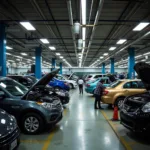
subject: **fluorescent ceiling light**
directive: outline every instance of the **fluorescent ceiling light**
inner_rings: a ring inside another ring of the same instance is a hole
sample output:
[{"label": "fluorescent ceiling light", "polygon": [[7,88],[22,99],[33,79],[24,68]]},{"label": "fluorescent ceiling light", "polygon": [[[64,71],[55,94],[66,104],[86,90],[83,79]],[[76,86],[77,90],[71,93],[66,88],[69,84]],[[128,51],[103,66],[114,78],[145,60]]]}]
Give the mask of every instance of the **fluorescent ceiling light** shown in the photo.
[{"label": "fluorescent ceiling light", "polygon": [[18,58],[23,58],[20,56],[14,56]]},{"label": "fluorescent ceiling light", "polygon": [[52,50],[56,50],[56,48],[52,46],[48,47]]},{"label": "fluorescent ceiling light", "polygon": [[109,54],[107,53],[102,54],[105,56],[106,56]]},{"label": "fluorescent ceiling light", "polygon": [[20,59],[15,59],[18,61],[20,61]]},{"label": "fluorescent ceiling light", "polygon": [[25,53],[21,53],[21,55],[26,56],[28,55]]},{"label": "fluorescent ceiling light", "polygon": [[[86,37],[86,28],[84,26],[82,29],[82,36],[83,44],[84,44]],[[84,46],[83,45],[83,47],[84,47]]]},{"label": "fluorescent ceiling light", "polygon": [[135,56],[135,58],[138,58],[143,56],[141,55],[137,55],[139,56]]},{"label": "fluorescent ceiling light", "polygon": [[13,54],[7,53],[5,54],[10,55],[11,55]]},{"label": "fluorescent ceiling light", "polygon": [[56,53],[57,56],[60,56],[60,53]]},{"label": "fluorescent ceiling light", "polygon": [[7,60],[11,62],[16,62],[13,60]]},{"label": "fluorescent ceiling light", "polygon": [[49,44],[49,41],[46,39],[40,39],[41,42],[45,44]]},{"label": "fluorescent ceiling light", "polygon": [[82,55],[82,53],[77,54],[80,55]]},{"label": "fluorescent ceiling light", "polygon": [[35,57],[31,57],[34,59],[35,59]]},{"label": "fluorescent ceiling light", "polygon": [[63,57],[64,56],[60,56],[61,60]]},{"label": "fluorescent ceiling light", "polygon": [[14,49],[8,46],[6,46],[6,49]]},{"label": "fluorescent ceiling light", "polygon": [[149,25],[149,23],[147,22],[142,22],[144,23],[140,23],[132,30],[135,31],[140,31],[145,28],[145,27]]},{"label": "fluorescent ceiling light", "polygon": [[118,44],[122,44],[128,40],[124,39],[121,39],[116,43]]},{"label": "fluorescent ceiling light", "polygon": [[142,54],[145,55],[149,55],[150,53],[149,51],[148,53]]},{"label": "fluorescent ceiling light", "polygon": [[82,24],[84,24],[85,26],[86,22],[86,0],[81,0],[82,12]]},{"label": "fluorescent ceiling light", "polygon": [[146,59],[142,59],[144,60],[140,60],[142,61],[146,61]]},{"label": "fluorescent ceiling light", "polygon": [[110,49],[108,50],[112,51],[116,49],[116,47],[110,47]]},{"label": "fluorescent ceiling light", "polygon": [[21,25],[25,28],[30,31],[32,31],[36,30],[30,22],[20,22]]},{"label": "fluorescent ceiling light", "polygon": [[101,59],[105,58],[101,56],[100,59]]}]

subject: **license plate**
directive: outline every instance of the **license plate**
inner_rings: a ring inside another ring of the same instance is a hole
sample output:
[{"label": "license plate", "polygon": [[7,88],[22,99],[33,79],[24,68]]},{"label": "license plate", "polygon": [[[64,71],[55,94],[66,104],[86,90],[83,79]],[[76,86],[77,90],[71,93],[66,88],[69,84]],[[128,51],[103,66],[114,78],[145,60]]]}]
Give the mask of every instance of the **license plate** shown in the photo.
[{"label": "license plate", "polygon": [[16,148],[17,144],[17,140],[16,140],[12,142],[10,146],[10,150],[14,150],[12,149]]}]

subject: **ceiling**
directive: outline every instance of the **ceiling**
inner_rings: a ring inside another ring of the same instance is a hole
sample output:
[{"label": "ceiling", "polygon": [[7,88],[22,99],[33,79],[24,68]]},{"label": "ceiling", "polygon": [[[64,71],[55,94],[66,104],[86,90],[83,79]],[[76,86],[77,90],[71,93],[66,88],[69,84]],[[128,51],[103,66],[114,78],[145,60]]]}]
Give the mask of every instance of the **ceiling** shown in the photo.
[{"label": "ceiling", "polygon": [[[73,35],[72,28],[69,7],[68,3],[70,2],[72,9],[71,11],[72,15],[73,22],[81,22],[81,9],[80,0],[25,0],[1,0],[0,7],[0,20],[6,24],[7,41],[7,45],[13,48],[12,50],[7,50],[8,53],[13,54],[7,56],[8,59],[12,59],[17,61],[15,56],[21,56],[20,53],[23,52],[27,53],[28,55],[23,57],[21,61],[27,62],[27,59],[31,59],[35,54],[35,48],[41,45],[42,49],[42,59],[47,62],[51,62],[51,58],[56,58],[58,63],[63,61],[65,66],[69,66],[65,62],[56,55],[56,53],[60,53],[66,60],[70,65],[74,67],[79,65],[78,57],[78,53],[82,53],[77,47],[77,40],[82,37],[82,32],[78,35]],[[150,18],[150,0],[103,0],[101,10],[99,10],[99,0],[87,0],[86,11],[86,19],[87,25],[93,25],[95,20],[98,9],[100,14],[96,26],[86,26],[86,41],[85,39],[86,47],[85,45],[82,61],[82,66],[88,67],[96,61],[95,66],[99,65],[103,62],[110,64],[109,58],[114,57],[117,62],[123,59],[127,59],[128,54],[127,49],[129,47],[135,47],[136,55],[145,53],[149,51],[149,44],[150,36],[145,37],[132,44],[136,40],[142,36],[150,30],[149,26],[139,32],[132,31],[135,26],[140,22],[149,22]],[[23,27],[20,24],[21,21],[29,21],[36,29],[36,31],[28,31]],[[120,38],[127,39],[126,43],[122,45],[116,45],[116,43]],[[45,38],[49,40],[50,44],[43,44],[40,40],[41,38]],[[118,48],[113,51],[109,51],[110,46],[115,46]],[[50,50],[48,46],[55,46],[56,50],[54,51]],[[108,53],[109,55],[99,60],[100,56],[103,56],[104,53]],[[94,27],[93,38],[90,38]],[[124,48],[120,53],[116,53],[122,48]],[[88,50],[89,42],[91,45]],[[124,47],[127,45],[126,49]],[[142,57],[138,59],[143,59]]]}]

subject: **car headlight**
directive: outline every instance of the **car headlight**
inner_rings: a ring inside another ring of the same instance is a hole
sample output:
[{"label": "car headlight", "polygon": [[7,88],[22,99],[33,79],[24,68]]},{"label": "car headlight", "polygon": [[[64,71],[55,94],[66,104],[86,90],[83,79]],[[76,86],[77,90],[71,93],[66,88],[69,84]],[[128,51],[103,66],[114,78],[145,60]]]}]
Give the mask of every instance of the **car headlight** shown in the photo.
[{"label": "car headlight", "polygon": [[149,113],[150,111],[150,102],[149,102],[143,106],[142,111],[146,113]]},{"label": "car headlight", "polygon": [[38,102],[37,104],[42,106],[47,109],[55,109],[56,108],[54,104],[50,103],[45,103],[47,102],[41,103]]},{"label": "car headlight", "polygon": [[65,94],[65,93],[58,91],[60,92],[56,92],[56,94],[60,95],[58,96],[63,96],[64,98]]}]

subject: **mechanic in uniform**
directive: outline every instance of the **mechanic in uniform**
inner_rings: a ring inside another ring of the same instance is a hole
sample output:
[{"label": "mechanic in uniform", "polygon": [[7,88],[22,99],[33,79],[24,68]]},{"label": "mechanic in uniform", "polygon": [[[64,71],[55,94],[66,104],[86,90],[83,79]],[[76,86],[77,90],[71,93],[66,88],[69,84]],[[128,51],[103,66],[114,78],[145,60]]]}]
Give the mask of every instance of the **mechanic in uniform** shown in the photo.
[{"label": "mechanic in uniform", "polygon": [[81,77],[78,81],[79,89],[79,94],[83,94],[83,86],[84,82],[82,78]]}]

